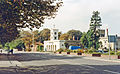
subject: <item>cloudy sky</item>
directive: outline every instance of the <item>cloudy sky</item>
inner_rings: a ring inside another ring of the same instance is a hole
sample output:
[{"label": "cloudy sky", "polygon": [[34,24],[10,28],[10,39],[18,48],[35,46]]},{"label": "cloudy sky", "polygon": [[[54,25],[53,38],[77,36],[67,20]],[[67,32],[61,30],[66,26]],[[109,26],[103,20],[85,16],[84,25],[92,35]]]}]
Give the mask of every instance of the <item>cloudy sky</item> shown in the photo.
[{"label": "cloudy sky", "polygon": [[92,12],[95,11],[99,11],[100,13],[100,15],[102,19],[102,26],[103,24],[102,28],[109,28],[110,35],[111,34],[119,34],[120,36],[120,0],[63,0],[64,3],[63,6],[62,6],[57,14],[58,14],[55,19],[51,20],[47,20],[44,22],[46,22],[43,27],[44,28],[52,28],[54,23],[58,29],[63,32],[63,33],[68,31],[69,30],[74,29],[79,30],[83,32],[86,32],[89,28],[90,19],[92,15]]}]

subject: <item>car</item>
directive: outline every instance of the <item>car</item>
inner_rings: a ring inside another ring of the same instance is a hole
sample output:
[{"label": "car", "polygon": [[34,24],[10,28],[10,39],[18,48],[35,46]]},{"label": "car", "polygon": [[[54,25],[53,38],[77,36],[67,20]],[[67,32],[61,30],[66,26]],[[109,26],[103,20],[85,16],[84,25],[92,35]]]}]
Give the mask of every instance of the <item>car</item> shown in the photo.
[{"label": "car", "polygon": [[107,51],[99,50],[95,51],[101,53],[107,53]]}]

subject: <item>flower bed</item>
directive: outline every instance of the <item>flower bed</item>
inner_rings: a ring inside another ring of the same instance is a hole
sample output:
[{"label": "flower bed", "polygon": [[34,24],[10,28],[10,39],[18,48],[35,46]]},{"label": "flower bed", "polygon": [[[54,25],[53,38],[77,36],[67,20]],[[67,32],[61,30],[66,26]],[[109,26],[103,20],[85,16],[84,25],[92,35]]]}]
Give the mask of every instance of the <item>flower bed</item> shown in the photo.
[{"label": "flower bed", "polygon": [[80,52],[78,52],[77,55],[82,55],[82,53]]},{"label": "flower bed", "polygon": [[101,57],[101,54],[92,54],[93,57]]},{"label": "flower bed", "polygon": [[118,55],[118,59],[120,59],[120,55]]}]

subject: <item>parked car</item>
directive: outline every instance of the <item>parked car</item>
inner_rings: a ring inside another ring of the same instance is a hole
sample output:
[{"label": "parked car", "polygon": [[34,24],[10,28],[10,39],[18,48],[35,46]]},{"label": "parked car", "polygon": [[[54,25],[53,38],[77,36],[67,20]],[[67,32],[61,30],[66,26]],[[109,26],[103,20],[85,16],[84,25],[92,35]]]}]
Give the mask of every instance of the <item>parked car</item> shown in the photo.
[{"label": "parked car", "polygon": [[97,50],[96,52],[100,53],[104,54],[102,53],[107,53],[109,51]]}]

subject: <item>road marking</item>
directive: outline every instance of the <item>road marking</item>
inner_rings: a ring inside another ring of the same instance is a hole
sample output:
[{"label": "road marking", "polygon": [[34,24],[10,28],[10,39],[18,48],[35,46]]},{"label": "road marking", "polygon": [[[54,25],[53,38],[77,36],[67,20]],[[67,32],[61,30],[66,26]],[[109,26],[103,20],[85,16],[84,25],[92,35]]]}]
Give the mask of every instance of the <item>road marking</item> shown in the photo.
[{"label": "road marking", "polygon": [[103,70],[103,71],[116,74],[120,74],[119,72],[116,72],[108,70]]},{"label": "road marking", "polygon": [[57,60],[59,61],[66,62],[64,63],[69,63],[70,65],[71,62],[63,60]]}]

